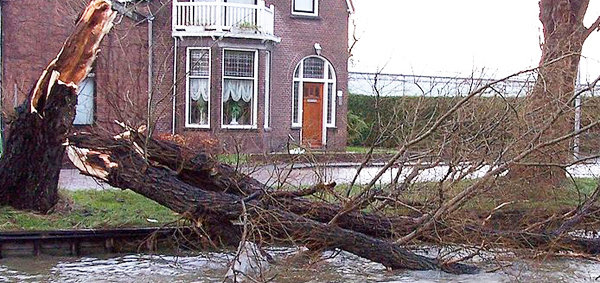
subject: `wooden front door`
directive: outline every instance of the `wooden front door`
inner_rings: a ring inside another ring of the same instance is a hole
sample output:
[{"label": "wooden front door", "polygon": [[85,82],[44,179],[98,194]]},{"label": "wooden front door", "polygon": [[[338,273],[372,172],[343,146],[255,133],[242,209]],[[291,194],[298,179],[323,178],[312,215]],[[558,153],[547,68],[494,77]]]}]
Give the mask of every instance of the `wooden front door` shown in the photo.
[{"label": "wooden front door", "polygon": [[302,144],[311,148],[318,148],[322,147],[323,121],[323,84],[319,83],[304,83],[303,88],[303,104],[302,139]]}]

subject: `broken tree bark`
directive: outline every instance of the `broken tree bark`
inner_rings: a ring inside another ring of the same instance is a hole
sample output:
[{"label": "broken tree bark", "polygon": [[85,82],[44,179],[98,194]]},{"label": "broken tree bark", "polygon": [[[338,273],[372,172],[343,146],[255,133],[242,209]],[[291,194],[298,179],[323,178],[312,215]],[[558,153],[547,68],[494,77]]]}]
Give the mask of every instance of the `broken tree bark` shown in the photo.
[{"label": "broken tree bark", "polygon": [[[244,197],[262,195],[270,191],[268,187],[250,176],[241,173],[231,166],[217,162],[207,153],[200,151],[189,152],[175,144],[151,139],[146,143],[146,137],[134,131],[128,131],[129,138],[139,145],[145,144],[149,160],[156,163],[167,167],[176,172],[179,179],[190,185],[216,192],[225,192]],[[371,214],[358,211],[353,211],[338,218],[337,225],[342,228],[348,229],[378,238],[391,238],[397,235],[404,235],[415,229],[419,223],[413,217],[385,217],[375,214]],[[319,222],[328,223],[344,208],[338,205],[298,198],[279,197],[279,199],[270,193],[269,198],[274,206],[278,207]]]},{"label": "broken tree bark", "polygon": [[77,100],[77,87],[85,78],[89,72],[99,50],[99,45],[103,37],[110,30],[115,14],[111,9],[110,0],[92,0],[77,23],[73,32],[66,41],[57,57],[47,66],[26,100],[17,110],[17,118],[9,125],[4,157],[0,161],[0,204],[13,206],[18,209],[32,210],[45,213],[58,202],[57,184],[65,148],[64,143],[74,119]]},{"label": "broken tree bark", "polygon": [[238,220],[244,212],[252,221],[253,232],[255,239],[284,241],[296,244],[302,244],[312,248],[327,249],[341,249],[382,264],[390,268],[399,269],[426,270],[437,269],[453,273],[475,273],[476,268],[458,263],[446,264],[439,260],[414,254],[398,245],[357,232],[330,225],[307,218],[278,207],[267,197],[245,198],[239,195],[207,189],[203,186],[193,186],[179,179],[177,172],[153,161],[147,162],[139,146],[123,140],[108,139],[89,134],[80,134],[69,137],[69,155],[74,164],[83,172],[101,179],[113,186],[130,189],[195,220],[206,218],[218,219],[224,225],[231,225],[231,221]]}]

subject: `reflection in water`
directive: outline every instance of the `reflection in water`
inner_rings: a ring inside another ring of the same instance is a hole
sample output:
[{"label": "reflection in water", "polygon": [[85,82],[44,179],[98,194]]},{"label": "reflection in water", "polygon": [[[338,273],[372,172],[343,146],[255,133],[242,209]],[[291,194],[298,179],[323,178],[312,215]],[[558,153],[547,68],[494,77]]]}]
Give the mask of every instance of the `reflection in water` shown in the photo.
[{"label": "reflection in water", "polygon": [[[312,264],[298,255],[297,249],[281,248],[268,250],[279,262],[273,266],[265,278],[275,277],[274,282],[510,282],[517,281],[540,282],[571,282],[594,281],[600,274],[600,265],[594,262],[569,260],[556,260],[545,262],[513,262],[511,266],[496,272],[457,276],[434,271],[388,271],[383,266],[346,253],[341,253],[334,257],[328,252],[323,254],[323,260]],[[86,257],[82,258],[54,257],[22,258],[0,259],[0,282],[170,282],[222,282],[227,269],[228,260],[232,258],[232,253],[199,253],[194,255],[176,256],[139,255],[112,256],[101,258]],[[495,268],[495,265],[487,264],[483,267]]]}]

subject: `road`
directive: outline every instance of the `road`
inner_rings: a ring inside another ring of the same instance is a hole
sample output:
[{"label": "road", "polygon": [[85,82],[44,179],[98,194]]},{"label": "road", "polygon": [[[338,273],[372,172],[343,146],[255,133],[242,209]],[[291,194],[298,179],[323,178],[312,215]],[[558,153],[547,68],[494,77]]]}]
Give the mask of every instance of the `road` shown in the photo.
[{"label": "road", "polygon": [[[290,170],[290,165],[271,165],[252,167],[245,167],[240,169],[242,172],[247,173],[262,182],[271,185],[276,185],[284,182],[289,185],[298,186],[314,184],[320,182],[328,183],[334,181],[339,184],[349,184],[354,177],[357,171],[358,165],[350,163],[339,163],[324,167],[319,167],[306,164],[296,164],[292,170]],[[60,174],[59,187],[65,189],[70,190],[93,189],[97,190],[108,189],[115,189],[94,179],[80,174],[78,170],[74,169],[63,169]],[[575,178],[595,178],[600,176],[600,160],[595,162],[586,164],[581,164],[569,167],[567,171]],[[442,165],[430,169],[424,170],[419,174],[416,180],[422,182],[439,180],[445,176],[448,171],[448,166]],[[363,169],[357,179],[356,184],[367,184],[380,170],[381,166],[373,166]],[[380,184],[388,183],[394,178],[398,171],[398,168],[392,168],[383,174],[379,181]],[[470,178],[477,178],[483,175],[490,167],[485,167],[467,176]],[[410,168],[406,168],[401,175],[401,179],[409,173]]]}]

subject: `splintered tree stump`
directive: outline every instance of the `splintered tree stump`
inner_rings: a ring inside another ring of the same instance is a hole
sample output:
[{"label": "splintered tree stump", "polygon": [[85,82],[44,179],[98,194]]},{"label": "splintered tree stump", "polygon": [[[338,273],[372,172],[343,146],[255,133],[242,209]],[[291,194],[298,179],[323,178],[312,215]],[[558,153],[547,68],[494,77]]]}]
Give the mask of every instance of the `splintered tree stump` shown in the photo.
[{"label": "splintered tree stump", "polygon": [[17,118],[9,125],[4,156],[0,161],[0,204],[13,206],[18,209],[32,210],[45,213],[58,202],[58,179],[65,148],[64,144],[74,119],[78,85],[84,80],[97,56],[101,40],[111,27],[115,14],[111,9],[111,2],[107,0],[92,0],[75,26],[74,32],[69,36],[59,54],[46,68],[30,93],[27,100],[17,109]]}]

